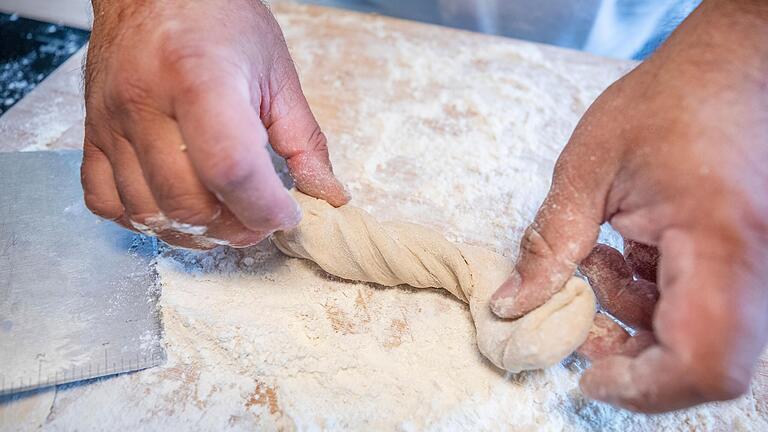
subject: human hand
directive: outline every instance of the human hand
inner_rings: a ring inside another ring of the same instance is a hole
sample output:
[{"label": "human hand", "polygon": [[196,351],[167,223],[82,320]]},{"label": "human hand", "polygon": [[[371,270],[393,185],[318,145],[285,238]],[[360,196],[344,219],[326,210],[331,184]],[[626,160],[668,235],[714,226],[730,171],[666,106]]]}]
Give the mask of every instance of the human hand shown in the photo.
[{"label": "human hand", "polygon": [[279,156],[283,156],[298,189],[337,206],[349,201],[348,195],[333,174],[325,138],[309,108],[278,24],[262,3],[248,0],[194,2],[172,0],[160,2],[106,1],[94,0],[94,23],[85,71],[86,119],[82,176],[86,205],[95,213],[130,228],[153,234],[170,243],[191,248],[209,248],[221,243],[241,247],[255,244],[275,230],[294,227],[301,218],[300,210],[283,186],[272,165],[266,146],[268,141]]},{"label": "human hand", "polygon": [[[551,190],[523,239],[514,274],[494,295],[491,308],[502,318],[516,318],[542,304],[571,277],[579,262],[592,283],[604,308],[640,331],[633,337],[603,315],[598,315],[592,335],[580,350],[594,362],[580,381],[585,395],[636,411],[657,412],[681,408],[708,401],[731,399],[745,392],[768,333],[768,107],[768,8],[764,2],[711,0],[703,3],[652,57],[607,89],[586,112],[556,164]],[[629,252],[642,251],[644,258],[635,255],[628,265],[619,253],[603,246],[593,249],[601,223],[607,221],[625,237],[641,244],[628,243]]]}]

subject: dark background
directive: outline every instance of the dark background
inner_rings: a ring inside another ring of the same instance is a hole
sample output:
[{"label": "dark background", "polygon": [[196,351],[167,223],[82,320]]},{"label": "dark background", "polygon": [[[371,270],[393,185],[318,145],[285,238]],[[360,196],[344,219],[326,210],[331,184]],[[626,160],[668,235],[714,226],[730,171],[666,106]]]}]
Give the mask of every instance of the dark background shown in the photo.
[{"label": "dark background", "polygon": [[0,73],[0,115],[9,109],[75,52],[88,40],[89,32],[64,26],[27,19],[12,15],[0,13]]}]

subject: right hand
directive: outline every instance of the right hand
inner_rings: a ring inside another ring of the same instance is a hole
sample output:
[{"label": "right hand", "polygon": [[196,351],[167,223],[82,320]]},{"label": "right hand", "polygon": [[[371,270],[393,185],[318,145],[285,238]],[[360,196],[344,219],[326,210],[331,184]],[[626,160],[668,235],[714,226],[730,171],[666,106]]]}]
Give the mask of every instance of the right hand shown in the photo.
[{"label": "right hand", "polygon": [[285,158],[298,190],[338,206],[350,200],[345,190],[333,174],[325,138],[309,108],[279,26],[265,6],[258,1],[240,0],[193,2],[174,0],[158,2],[94,1],[94,23],[85,72],[86,116],[82,178],[86,204],[94,213],[135,230],[151,233],[174,245],[205,249],[222,243],[242,248],[257,243],[276,230],[295,227],[302,215],[275,172],[266,147],[269,141],[276,153]]},{"label": "right hand", "polygon": [[[514,274],[494,295],[491,305],[498,316],[514,319],[542,304],[571,277],[578,264],[589,278],[603,307],[640,332],[632,337],[600,314],[588,343],[580,350],[594,361],[581,380],[581,388],[587,396],[637,411],[656,412],[678,409],[705,402],[735,398],[748,390],[751,375],[768,338],[768,194],[768,84],[768,3],[755,1],[709,0],[702,4],[653,56],[608,88],[591,106],[574,131],[555,168],[552,187],[522,242]],[[608,221],[628,240],[628,263],[620,253],[604,246],[593,249],[601,223]]]}]

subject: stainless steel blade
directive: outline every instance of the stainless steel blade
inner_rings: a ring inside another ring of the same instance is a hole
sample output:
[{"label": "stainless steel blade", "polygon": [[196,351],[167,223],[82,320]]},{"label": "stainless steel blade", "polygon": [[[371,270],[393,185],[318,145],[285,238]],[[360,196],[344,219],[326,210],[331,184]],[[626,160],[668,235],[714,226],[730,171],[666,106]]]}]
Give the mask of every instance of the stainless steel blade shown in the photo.
[{"label": "stainless steel blade", "polygon": [[79,172],[82,153],[78,151],[56,152],[0,153],[0,395],[150,367],[162,363],[166,357],[161,341],[161,325],[158,307],[159,285],[153,262],[157,249],[156,241],[130,232],[91,214],[84,205]]}]

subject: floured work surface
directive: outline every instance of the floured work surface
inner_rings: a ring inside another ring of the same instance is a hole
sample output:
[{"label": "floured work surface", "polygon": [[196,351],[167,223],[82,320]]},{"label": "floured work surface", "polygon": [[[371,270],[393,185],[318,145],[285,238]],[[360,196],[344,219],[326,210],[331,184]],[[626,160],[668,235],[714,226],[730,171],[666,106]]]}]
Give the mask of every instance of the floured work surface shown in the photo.
[{"label": "floured work surface", "polygon": [[[196,256],[180,251],[161,261],[162,299],[168,365],[76,387],[66,387],[0,406],[0,425],[22,420],[54,429],[96,429],[104,426],[200,429],[294,427],[298,429],[404,429],[617,430],[621,431],[767,429],[766,383],[757,379],[750,394],[738,401],[658,416],[636,415],[583,399],[578,389],[579,364],[506,377],[478,354],[467,307],[437,290],[388,289],[333,279],[308,262],[284,257],[268,243],[245,251],[221,250]],[[354,203],[385,220],[409,220],[433,227],[453,241],[483,246],[512,257],[526,224],[545,195],[554,161],[581,114],[600,91],[630,68],[631,64],[510,40],[315,7],[282,6],[276,9],[313,110],[328,136],[336,170],[354,194]],[[65,120],[79,104],[74,68],[42,84],[39,90],[55,93],[54,105],[44,105],[42,93],[34,94],[0,120],[0,137],[23,134],[27,147],[78,146],[83,130]]]}]

